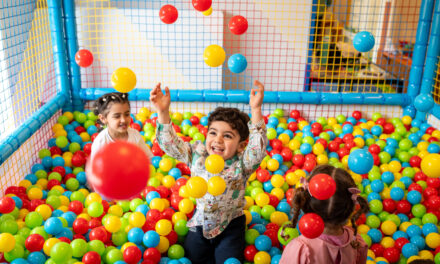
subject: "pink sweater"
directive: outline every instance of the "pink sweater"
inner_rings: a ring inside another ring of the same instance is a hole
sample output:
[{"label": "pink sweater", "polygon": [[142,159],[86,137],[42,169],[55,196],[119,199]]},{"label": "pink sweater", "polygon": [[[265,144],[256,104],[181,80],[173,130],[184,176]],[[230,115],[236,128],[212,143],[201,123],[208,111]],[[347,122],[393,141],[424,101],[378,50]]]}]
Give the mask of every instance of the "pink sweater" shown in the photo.
[{"label": "pink sweater", "polygon": [[[366,263],[368,247],[359,234],[355,237],[352,229],[348,227],[344,227],[344,234],[340,236],[334,236],[322,234],[321,236],[315,239],[309,239],[301,235],[301,236],[291,241],[284,250],[279,264],[312,264],[316,263],[341,264],[351,264]],[[360,247],[356,250],[349,243],[355,239],[360,243]]]}]

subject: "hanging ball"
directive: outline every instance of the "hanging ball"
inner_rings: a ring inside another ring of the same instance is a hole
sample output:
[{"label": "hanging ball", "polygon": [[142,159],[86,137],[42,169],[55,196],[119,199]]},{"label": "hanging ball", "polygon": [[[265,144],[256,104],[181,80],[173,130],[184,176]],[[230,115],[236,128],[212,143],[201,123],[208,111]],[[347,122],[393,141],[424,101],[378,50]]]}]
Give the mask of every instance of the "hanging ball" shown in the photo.
[{"label": "hanging ball", "polygon": [[417,96],[414,101],[414,105],[416,109],[417,110],[423,112],[428,112],[434,105],[434,100],[432,96],[428,94],[421,94]]},{"label": "hanging ball", "polygon": [[222,65],[225,60],[226,56],[224,49],[220,46],[215,44],[207,47],[204,51],[204,60],[207,65],[211,67],[217,67],[221,65]]},{"label": "hanging ball", "polygon": [[75,55],[75,60],[77,64],[81,67],[89,67],[93,62],[93,56],[91,52],[89,50],[85,49],[79,49]]},{"label": "hanging ball", "polygon": [[231,32],[236,35],[240,35],[245,33],[247,31],[248,27],[248,22],[246,18],[242,16],[235,16],[231,18],[228,25]]},{"label": "hanging ball", "polygon": [[318,174],[314,176],[313,176],[309,182],[309,190],[311,195],[315,198],[320,200],[324,200],[328,199],[333,196],[336,190],[336,184],[333,178],[330,176],[326,174]]},{"label": "hanging ball", "polygon": [[202,12],[207,10],[211,7],[212,3],[212,0],[192,0],[192,4],[194,8],[198,11]]},{"label": "hanging ball", "polygon": [[373,166],[374,165],[374,161],[373,157],[369,151],[368,153],[368,150],[361,149],[357,149],[350,153],[348,159],[348,167],[354,172],[358,174],[364,174],[369,172]]},{"label": "hanging ball", "polygon": [[88,180],[96,192],[110,199],[122,200],[127,199],[139,194],[147,185],[150,173],[149,165],[150,161],[144,151],[134,144],[123,141],[116,141],[108,144],[96,153],[88,168]]},{"label": "hanging ball", "polygon": [[358,33],[357,33],[353,39],[353,44],[354,48],[360,52],[366,52],[370,51],[373,47],[375,43],[375,41],[374,37],[370,32],[366,31],[362,31]]},{"label": "hanging ball", "polygon": [[431,178],[439,178],[440,176],[440,154],[434,154],[436,153],[432,154],[429,154],[425,156],[422,160],[421,165],[422,172]]},{"label": "hanging ball", "polygon": [[242,72],[246,69],[247,65],[247,62],[246,57],[240,54],[233,54],[228,60],[228,67],[232,73],[237,73],[237,74]]},{"label": "hanging ball", "polygon": [[114,71],[111,77],[111,81],[114,88],[118,91],[122,93],[127,93],[131,91],[131,90],[135,88],[137,80],[136,81],[136,76],[133,71],[128,68],[122,67]]},{"label": "hanging ball", "polygon": [[165,5],[160,9],[159,14],[159,16],[162,22],[166,24],[171,24],[175,22],[177,20],[178,16],[178,10],[172,5]]},{"label": "hanging ball", "polygon": [[213,174],[217,174],[221,172],[224,168],[225,164],[224,160],[221,156],[216,154],[211,154],[213,155],[208,156],[205,161],[205,166],[208,172],[212,173]]},{"label": "hanging ball", "polygon": [[306,237],[311,239],[316,238],[320,236],[324,230],[324,223],[321,217],[318,215],[314,213],[308,213],[304,215],[303,215],[299,221],[299,232]]}]

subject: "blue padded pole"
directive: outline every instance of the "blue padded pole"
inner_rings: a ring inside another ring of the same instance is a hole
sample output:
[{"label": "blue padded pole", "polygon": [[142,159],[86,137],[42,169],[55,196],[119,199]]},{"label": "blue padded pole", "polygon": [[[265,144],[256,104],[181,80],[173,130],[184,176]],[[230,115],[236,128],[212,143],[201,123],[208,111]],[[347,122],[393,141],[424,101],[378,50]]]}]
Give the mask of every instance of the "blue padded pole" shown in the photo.
[{"label": "blue padded pole", "polygon": [[77,34],[76,29],[75,5],[75,1],[69,0],[63,0],[64,10],[64,27],[66,32],[65,36],[66,40],[67,52],[67,58],[69,70],[71,87],[72,102],[73,110],[78,111],[84,111],[84,102],[80,99],[79,92],[81,88],[81,84],[80,69],[75,60],[75,55],[78,50]]},{"label": "blue padded pole", "polygon": [[440,56],[440,1],[436,1],[434,11],[433,20],[426,59],[424,72],[423,73],[422,83],[420,91],[420,95],[417,96],[414,103],[417,110],[416,119],[425,121],[427,117],[427,113],[431,110],[434,105],[434,100],[431,95],[432,89],[435,83],[436,72],[438,61],[438,56]]},{"label": "blue padded pole", "polygon": [[[380,94],[358,93],[332,93],[310,92],[305,93],[301,92],[282,92],[265,91],[264,103],[275,103],[290,104],[294,103],[309,104],[357,104],[380,105],[396,105],[407,106],[410,102],[409,96],[405,94]],[[247,104],[249,101],[249,91],[243,90],[171,90],[171,101],[198,102],[215,102],[238,103],[243,103]],[[106,93],[114,92],[115,90],[111,88],[88,88],[80,90],[81,99],[86,100],[95,100]],[[134,89],[129,94],[129,100],[148,101],[150,89]]]},{"label": "blue padded pole", "polygon": [[318,7],[317,4],[317,0],[313,0],[312,7],[312,11],[310,27],[310,31],[308,49],[308,57],[306,67],[305,79],[304,86],[305,84],[304,91],[309,91],[310,83],[311,82],[310,78],[312,59],[313,55],[315,30],[317,17],[317,11]]},{"label": "blue padded pole", "polygon": [[404,108],[403,115],[407,115],[413,118],[415,117],[416,110],[414,106],[414,101],[416,97],[419,93],[422,77],[425,60],[429,34],[431,26],[431,22],[434,4],[436,0],[423,0],[420,7],[419,18],[418,26],[416,36],[416,41],[414,47],[412,59],[412,63],[408,83],[407,92],[411,99],[411,104]]},{"label": "blue padded pole", "polygon": [[44,105],[39,109],[30,117],[13,133],[3,140],[0,144],[0,165],[4,162],[28,139],[46,122],[59,110],[60,110],[66,101],[66,97],[63,93],[59,93],[51,99]]},{"label": "blue padded pole", "polygon": [[63,110],[68,111],[72,110],[71,98],[70,89],[70,83],[68,78],[68,74],[66,58],[65,45],[63,37],[64,33],[61,12],[61,2],[57,0],[48,0],[47,2],[48,8],[50,29],[51,31],[51,36],[53,47],[53,51],[57,90],[61,94],[66,97],[65,100],[66,104],[63,105]]}]

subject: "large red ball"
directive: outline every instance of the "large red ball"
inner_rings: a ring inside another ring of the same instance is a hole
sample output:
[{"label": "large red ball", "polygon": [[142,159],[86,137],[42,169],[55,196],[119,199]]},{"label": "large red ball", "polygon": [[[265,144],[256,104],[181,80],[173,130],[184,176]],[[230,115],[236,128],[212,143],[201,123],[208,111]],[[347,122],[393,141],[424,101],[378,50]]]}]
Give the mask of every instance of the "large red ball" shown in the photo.
[{"label": "large red ball", "polygon": [[93,251],[89,251],[83,255],[82,262],[85,264],[100,264],[101,262],[101,257],[97,252]]},{"label": "large red ball", "polygon": [[123,253],[123,258],[126,263],[130,264],[134,264],[139,262],[142,257],[142,253],[140,249],[136,246],[130,246],[126,248]]},{"label": "large red ball", "polygon": [[131,143],[123,141],[116,141],[107,145],[96,153],[88,169],[88,180],[93,187],[95,191],[110,199],[121,200],[128,199],[138,194],[146,187],[150,172],[149,165],[150,161],[145,152],[137,146]]},{"label": "large red ball", "polygon": [[330,176],[326,174],[318,174],[314,176],[313,176],[311,180],[309,182],[309,190],[311,195],[315,198],[321,200],[325,200],[330,198],[335,193],[336,189],[336,184],[333,178]]},{"label": "large red ball", "polygon": [[231,18],[228,25],[231,32],[236,35],[240,35],[245,33],[247,31],[248,27],[248,22],[246,18],[242,16],[235,16]]},{"label": "large red ball", "polygon": [[202,12],[207,10],[211,7],[212,3],[212,0],[192,0],[192,4],[194,8],[198,11]]},{"label": "large red ball", "polygon": [[300,218],[299,225],[299,229],[302,235],[306,237],[311,239],[319,237],[323,232],[324,230],[324,223],[321,217],[318,215],[314,213],[308,213],[304,215]]},{"label": "large red ball", "polygon": [[0,213],[5,214],[7,214],[11,212],[15,209],[15,202],[11,197],[5,196],[0,199]]},{"label": "large red ball", "polygon": [[85,49],[81,49],[80,51],[79,49],[75,56],[75,60],[77,64],[81,67],[89,67],[93,62],[93,56],[91,52],[89,50]]},{"label": "large red ball", "polygon": [[172,5],[165,5],[160,9],[159,14],[159,16],[162,22],[166,23],[167,24],[171,24],[175,22],[177,20],[178,16],[178,10]]},{"label": "large red ball", "polygon": [[28,236],[25,241],[25,248],[31,252],[39,251],[42,250],[44,245],[45,241],[44,237],[39,234],[32,234]]}]

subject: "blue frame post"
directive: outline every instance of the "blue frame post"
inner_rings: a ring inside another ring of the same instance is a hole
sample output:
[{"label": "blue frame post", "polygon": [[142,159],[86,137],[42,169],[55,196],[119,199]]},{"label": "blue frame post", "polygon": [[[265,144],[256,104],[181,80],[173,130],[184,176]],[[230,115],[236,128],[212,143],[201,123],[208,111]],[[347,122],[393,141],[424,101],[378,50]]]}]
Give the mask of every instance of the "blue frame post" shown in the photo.
[{"label": "blue frame post", "polygon": [[419,93],[425,61],[426,53],[431,25],[432,20],[432,16],[435,0],[423,0],[420,7],[419,18],[418,26],[416,36],[416,40],[413,52],[412,63],[408,82],[407,93],[411,99],[411,104],[404,108],[403,115],[407,115],[414,118],[416,114],[416,110],[414,106],[414,101],[416,97]]},{"label": "blue frame post", "polygon": [[417,110],[416,119],[420,120],[425,121],[427,117],[427,113],[431,110],[434,105],[434,100],[431,95],[432,89],[435,83],[436,72],[438,60],[438,56],[440,56],[440,1],[436,1],[434,11],[433,20],[429,42],[425,66],[420,93],[420,95],[416,97],[415,102],[415,106]]},{"label": "blue frame post", "polygon": [[71,89],[72,102],[73,110],[78,111],[84,111],[84,103],[81,99],[79,94],[81,87],[81,76],[80,69],[75,60],[75,55],[78,50],[78,45],[76,28],[75,5],[75,1],[69,0],[63,0],[64,12],[64,26],[66,34],[65,35],[67,50],[67,62],[69,69],[69,75],[70,79]]},{"label": "blue frame post", "polygon": [[63,107],[63,111],[71,111],[72,109],[70,89],[70,83],[68,78],[66,57],[65,46],[63,37],[64,33],[61,13],[62,11],[61,6],[61,2],[56,0],[48,0],[47,3],[48,7],[49,19],[53,49],[54,63],[57,91],[66,97],[66,103]]}]

